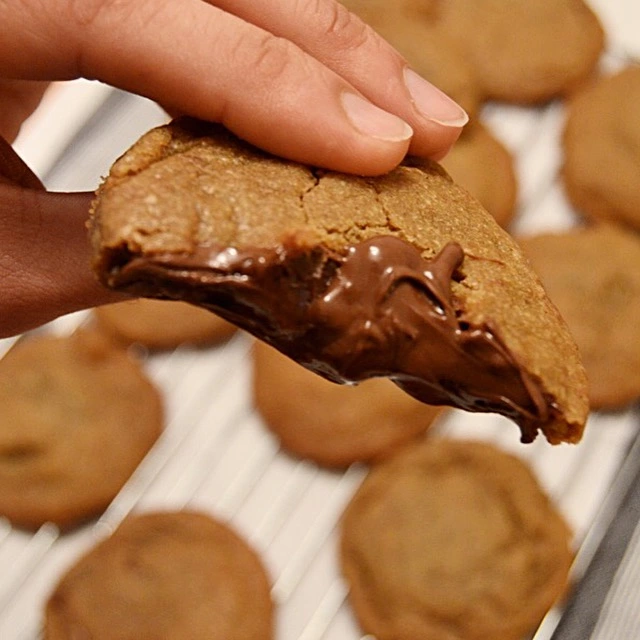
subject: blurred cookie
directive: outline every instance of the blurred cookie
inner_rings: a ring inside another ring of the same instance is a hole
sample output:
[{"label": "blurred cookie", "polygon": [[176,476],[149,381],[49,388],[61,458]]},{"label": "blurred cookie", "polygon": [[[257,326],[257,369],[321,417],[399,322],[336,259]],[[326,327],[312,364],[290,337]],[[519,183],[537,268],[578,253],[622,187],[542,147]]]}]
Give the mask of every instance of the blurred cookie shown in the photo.
[{"label": "blurred cookie", "polygon": [[81,331],[68,337],[32,336],[19,341],[0,362],[0,514],[19,527],[36,528],[47,521],[62,527],[69,527],[98,514],[107,507],[159,436],[163,425],[163,412],[160,394],[139,365],[120,347],[98,334]]},{"label": "blurred cookie", "polygon": [[341,532],[340,563],[349,588],[349,600],[364,631],[380,640],[519,640],[532,630],[564,591],[572,558],[570,530],[523,461],[486,443],[429,439],[422,444],[405,450],[371,470],[345,510]]},{"label": "blurred cookie", "polygon": [[374,462],[387,457],[399,447],[423,435],[442,412],[441,408],[423,404],[402,391],[388,379],[380,378],[367,380],[356,386],[334,384],[307,370],[264,343],[257,341],[253,347],[253,395],[256,407],[266,424],[288,451],[326,466],[338,467],[357,462]]},{"label": "blurred cookie", "polygon": [[488,99],[520,103],[536,103],[567,94],[579,86],[594,72],[604,45],[604,30],[597,16],[582,0],[475,0],[407,0],[416,17],[452,40],[473,67],[476,80]]},{"label": "blurred cookie", "polygon": [[136,295],[182,299],[210,309],[262,339],[300,363],[334,381],[357,381],[385,375],[424,403],[506,414],[520,425],[523,441],[531,441],[541,429],[551,442],[579,441],[587,414],[586,380],[576,347],[566,327],[515,242],[470,194],[456,185],[438,164],[410,158],[388,175],[367,178],[326,171],[277,158],[248,145],[218,125],[183,120],[149,132],[115,164],[95,198],[91,224],[95,270],[104,285]]},{"label": "blurred cookie", "polygon": [[210,640],[217,637],[226,640],[270,640],[273,636],[272,606],[269,581],[260,559],[244,540],[226,525],[206,515],[194,512],[161,512],[132,516],[126,519],[110,538],[102,541],[75,563],[61,579],[47,602],[44,635],[47,640],[71,640],[82,638],[97,640],[127,639],[180,640]]},{"label": "blurred cookie", "polygon": [[625,223],[640,231],[640,113],[638,106],[640,99],[640,66],[631,66],[613,75],[600,79],[577,93],[569,103],[563,138],[564,162],[562,176],[568,197],[578,211],[590,218]]},{"label": "blurred cookie", "polygon": [[546,234],[521,239],[521,245],[541,278],[550,296],[566,320],[581,351],[589,382],[590,406],[595,409],[620,407],[640,398],[640,234],[608,223],[557,234]]},{"label": "blurred cookie", "polygon": [[476,120],[466,127],[458,140],[447,156],[441,161],[442,165],[456,182],[475,196],[502,227],[507,228],[514,217],[517,197],[517,180],[512,156],[503,144],[480,122]]},{"label": "blurred cookie", "polygon": [[433,30],[406,10],[405,3],[398,0],[340,0],[346,7],[358,16],[397,49],[406,60],[411,68],[455,100],[472,118],[478,112],[480,103],[483,97],[472,66],[453,42],[442,33]]},{"label": "blurred cookie", "polygon": [[134,300],[101,306],[92,311],[100,329],[127,344],[138,343],[150,349],[171,349],[182,344],[199,345],[213,344],[226,340],[236,331],[236,327],[209,311],[183,302],[140,298]]}]

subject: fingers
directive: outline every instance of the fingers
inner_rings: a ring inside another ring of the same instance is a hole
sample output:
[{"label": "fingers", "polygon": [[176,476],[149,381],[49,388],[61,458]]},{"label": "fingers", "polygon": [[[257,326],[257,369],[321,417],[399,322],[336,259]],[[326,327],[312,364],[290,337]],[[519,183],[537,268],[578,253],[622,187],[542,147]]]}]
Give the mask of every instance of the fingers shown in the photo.
[{"label": "fingers", "polygon": [[[171,3],[148,0],[138,4],[140,15],[123,22],[122,16],[105,15],[84,32],[82,60],[85,72],[89,70],[113,84],[137,91],[162,102],[165,106],[203,118],[221,122],[240,136],[269,151],[295,160],[346,171],[371,174],[384,172],[397,164],[408,150],[412,130],[405,122],[375,106],[339,75],[287,39],[276,37],[263,29],[199,0],[183,0]],[[140,31],[141,20],[147,27]],[[176,43],[185,44],[177,50]]]},{"label": "fingers", "polygon": [[[156,100],[169,109],[220,122],[245,139],[276,154],[315,165],[366,175],[382,173],[397,165],[409,149],[421,155],[441,156],[459,134],[461,119],[451,122],[450,103],[406,69],[399,55],[332,0],[294,0],[226,1],[229,12],[200,0],[140,0],[133,2],[86,0],[80,3],[59,1],[67,10],[43,14],[42,10],[29,16],[31,28],[20,45],[21,56],[9,53],[9,63],[2,61],[3,50],[0,42],[0,70],[10,63],[33,77],[92,77]],[[9,33],[20,33],[17,25]]]},{"label": "fingers", "polygon": [[399,53],[339,2],[309,0],[208,0],[213,4],[278,36],[288,39],[338,74],[376,105],[399,116],[413,128],[410,151],[414,154],[438,159],[445,155],[459,135],[468,118],[464,110],[454,101],[409,68]]},{"label": "fingers", "polygon": [[93,274],[90,265],[90,247],[85,226],[92,194],[54,194],[39,190],[24,188],[0,181],[0,299],[3,303],[0,318],[0,338],[18,334],[73,311],[123,299],[122,295],[110,291],[99,284]]}]

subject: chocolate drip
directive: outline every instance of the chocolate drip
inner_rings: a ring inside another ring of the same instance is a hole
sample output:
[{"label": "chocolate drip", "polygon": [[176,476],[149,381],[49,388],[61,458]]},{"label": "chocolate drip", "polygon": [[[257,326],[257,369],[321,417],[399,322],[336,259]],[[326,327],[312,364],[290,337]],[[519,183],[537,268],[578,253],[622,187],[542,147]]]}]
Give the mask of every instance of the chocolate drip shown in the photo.
[{"label": "chocolate drip", "polygon": [[292,240],[274,250],[201,247],[191,255],[162,255],[132,259],[112,274],[112,284],[138,294],[179,298],[207,307],[256,335],[307,367],[338,383],[355,382],[378,376],[390,377],[404,390],[425,403],[453,405],[469,411],[496,412],[513,419],[522,429],[522,441],[533,441],[539,428],[549,420],[550,409],[540,388],[491,326],[470,326],[456,307],[451,288],[465,257],[459,244],[450,242],[434,258],[426,260],[412,245],[393,236],[383,236],[349,247],[345,255],[318,246],[306,247]]}]

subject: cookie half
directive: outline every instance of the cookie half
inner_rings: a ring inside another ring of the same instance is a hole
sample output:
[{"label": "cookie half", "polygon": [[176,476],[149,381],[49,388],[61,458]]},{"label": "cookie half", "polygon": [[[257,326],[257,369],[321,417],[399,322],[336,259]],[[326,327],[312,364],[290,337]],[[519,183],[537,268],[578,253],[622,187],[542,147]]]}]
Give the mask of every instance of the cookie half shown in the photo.
[{"label": "cookie half", "polygon": [[357,462],[376,462],[387,457],[400,447],[422,436],[443,411],[441,407],[433,407],[420,402],[403,392],[389,380],[381,378],[367,380],[357,385],[336,385],[307,370],[262,342],[257,341],[253,346],[253,396],[256,407],[268,427],[277,437],[284,448],[295,455],[312,460],[324,466],[341,467]]},{"label": "cookie half", "polygon": [[612,409],[624,406],[640,398],[640,235],[625,227],[608,224],[602,224],[554,234],[543,234],[521,239],[520,243],[533,266],[539,274],[548,293],[565,318],[580,349],[589,380],[590,403],[593,409]]},{"label": "cookie half", "polygon": [[211,345],[224,341],[236,331],[236,327],[209,311],[183,302],[140,298],[140,299],[115,303],[95,308],[92,312],[99,328],[114,338],[126,344],[138,343],[152,350],[170,349],[182,345]]},{"label": "cookie half", "polygon": [[565,589],[572,559],[570,530],[522,460],[481,442],[428,439],[421,445],[406,449],[372,469],[347,506],[341,525],[340,562],[349,590],[349,600],[364,631],[381,640],[520,640],[535,627]]},{"label": "cookie half", "polygon": [[18,526],[34,529],[48,521],[67,529],[102,512],[116,495],[160,435],[164,420],[161,394],[138,363],[124,349],[97,333],[81,331],[62,337],[43,335],[25,338],[16,344],[0,362],[0,514]]},{"label": "cookie half", "polygon": [[237,139],[220,126],[184,121],[150,131],[112,167],[94,202],[90,224],[96,274],[106,286],[143,296],[180,299],[209,308],[325,377],[340,382],[386,376],[427,404],[458,406],[467,410],[503,413],[519,423],[526,442],[542,430],[550,442],[579,441],[587,414],[586,380],[576,347],[566,327],[514,241],[468,192],[454,184],[442,167],[412,158],[385,176],[367,178],[330,172],[273,157]]},{"label": "cookie half", "polygon": [[637,109],[640,98],[640,66],[631,66],[613,75],[601,78],[576,94],[570,101],[562,140],[564,161],[561,173],[566,192],[571,202],[580,213],[591,219],[622,223],[640,231],[640,116]]},{"label": "cookie half", "polygon": [[270,640],[273,636],[273,610],[268,576],[257,553],[228,526],[202,513],[185,511],[151,513],[128,517],[111,536],[98,544],[70,568],[56,586],[46,605],[44,636],[47,640],[71,640],[77,638],[107,639],[202,640],[221,638],[228,640]]}]

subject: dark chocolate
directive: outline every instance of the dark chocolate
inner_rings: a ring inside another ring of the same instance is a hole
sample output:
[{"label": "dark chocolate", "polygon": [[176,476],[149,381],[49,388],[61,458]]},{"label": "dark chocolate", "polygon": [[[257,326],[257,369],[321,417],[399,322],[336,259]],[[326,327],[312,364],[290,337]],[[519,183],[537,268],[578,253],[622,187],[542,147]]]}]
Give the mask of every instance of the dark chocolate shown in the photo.
[{"label": "dark chocolate", "polygon": [[344,255],[320,246],[306,246],[293,240],[273,249],[202,247],[192,254],[123,258],[121,267],[111,272],[111,285],[142,295],[182,299],[210,309],[269,343],[308,368],[337,383],[354,383],[373,377],[389,377],[411,395],[428,404],[455,406],[472,412],[497,412],[514,420],[521,428],[523,442],[531,442],[556,408],[491,326],[473,326],[467,322],[452,292],[452,282],[460,279],[464,253],[459,244],[450,242],[433,259],[426,259],[410,244],[393,236],[381,236],[348,248]]}]

